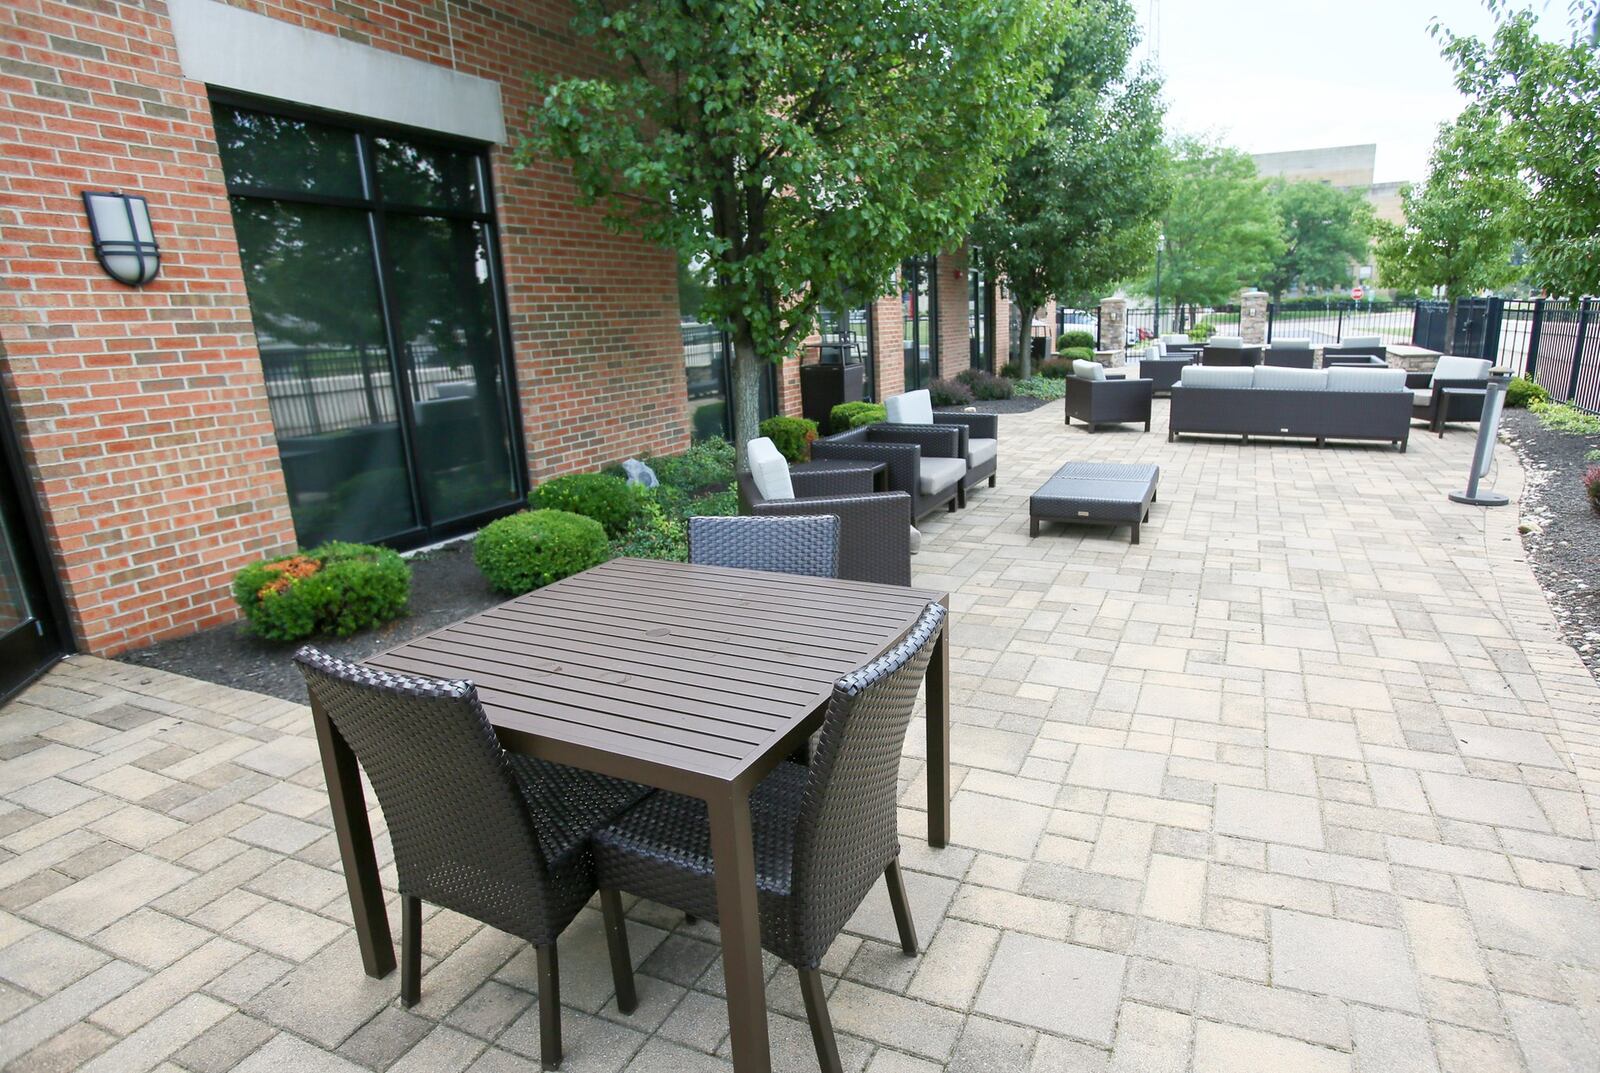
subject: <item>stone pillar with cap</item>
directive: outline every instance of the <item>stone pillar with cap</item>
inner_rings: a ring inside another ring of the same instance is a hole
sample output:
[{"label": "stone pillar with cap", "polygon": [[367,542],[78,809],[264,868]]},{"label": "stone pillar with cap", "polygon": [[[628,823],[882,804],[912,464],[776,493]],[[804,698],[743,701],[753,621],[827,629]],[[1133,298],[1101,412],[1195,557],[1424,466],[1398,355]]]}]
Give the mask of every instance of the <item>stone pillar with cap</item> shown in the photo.
[{"label": "stone pillar with cap", "polygon": [[1270,296],[1265,292],[1257,290],[1246,290],[1241,293],[1240,306],[1240,337],[1244,346],[1263,346],[1267,344],[1267,328]]},{"label": "stone pillar with cap", "polygon": [[1099,350],[1112,352],[1115,356],[1110,364],[1120,365],[1125,363],[1125,356],[1127,332],[1127,300],[1123,298],[1107,298],[1101,300],[1099,307]]}]

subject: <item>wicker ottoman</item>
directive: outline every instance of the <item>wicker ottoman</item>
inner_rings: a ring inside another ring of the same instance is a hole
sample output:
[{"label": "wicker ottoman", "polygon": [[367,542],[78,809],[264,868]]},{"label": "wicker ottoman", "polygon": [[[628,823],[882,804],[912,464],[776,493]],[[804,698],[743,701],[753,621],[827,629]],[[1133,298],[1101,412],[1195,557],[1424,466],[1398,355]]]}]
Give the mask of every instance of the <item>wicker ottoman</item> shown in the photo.
[{"label": "wicker ottoman", "polygon": [[1070,463],[1061,468],[1030,497],[1030,536],[1038,536],[1041,521],[1087,524],[1132,525],[1132,544],[1140,543],[1140,526],[1148,517],[1151,505],[1156,499],[1159,468],[1152,464]]}]

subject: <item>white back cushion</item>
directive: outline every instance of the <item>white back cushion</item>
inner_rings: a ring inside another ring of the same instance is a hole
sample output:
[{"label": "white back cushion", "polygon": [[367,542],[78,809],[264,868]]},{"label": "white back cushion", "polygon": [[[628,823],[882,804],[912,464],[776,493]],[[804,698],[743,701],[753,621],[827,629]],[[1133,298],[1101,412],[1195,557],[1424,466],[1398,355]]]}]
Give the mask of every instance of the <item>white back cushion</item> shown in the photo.
[{"label": "white back cushion", "polygon": [[1177,334],[1164,334],[1160,337],[1162,344],[1179,345],[1185,345],[1191,342],[1190,337],[1186,334],[1179,333]]},{"label": "white back cushion", "polygon": [[1487,378],[1491,363],[1487,360],[1453,356],[1441,356],[1433,372],[1432,380],[1483,380]]},{"label": "white back cushion", "polygon": [[1252,386],[1259,389],[1270,390],[1295,390],[1316,391],[1323,390],[1327,385],[1326,371],[1262,365],[1253,369]]},{"label": "white back cushion", "polygon": [[1158,360],[1162,357],[1163,351],[1159,346],[1151,346],[1145,351],[1144,358],[1150,360]]},{"label": "white back cushion", "polygon": [[1224,349],[1242,349],[1243,344],[1241,338],[1237,336],[1215,336],[1208,341],[1207,345],[1212,347]]},{"label": "white back cushion", "polygon": [[765,500],[791,500],[795,498],[787,461],[769,438],[763,437],[748,441],[747,450],[752,480]]},{"label": "white back cushion", "polygon": [[1273,349],[1282,350],[1309,351],[1311,347],[1311,340],[1304,338],[1287,338],[1273,340],[1270,345]]},{"label": "white back cushion", "polygon": [[888,423],[928,425],[933,423],[933,413],[930,391],[923,389],[891,397],[885,402]]},{"label": "white back cushion", "polygon": [[1363,335],[1361,336],[1352,336],[1343,338],[1338,345],[1345,348],[1358,347],[1383,347],[1382,337],[1377,335]]},{"label": "white back cushion", "polygon": [[1073,376],[1083,379],[1097,381],[1105,381],[1105,371],[1103,366],[1096,362],[1075,359],[1072,364]]},{"label": "white back cushion", "polygon": [[1359,366],[1334,366],[1325,370],[1327,378],[1327,389],[1332,392],[1385,392],[1405,389],[1406,375],[1405,370],[1392,368],[1380,369],[1370,369]]},{"label": "white back cushion", "polygon": [[1252,387],[1254,367],[1236,367],[1188,365],[1183,368],[1179,381],[1182,386],[1188,388],[1214,388],[1247,389]]}]

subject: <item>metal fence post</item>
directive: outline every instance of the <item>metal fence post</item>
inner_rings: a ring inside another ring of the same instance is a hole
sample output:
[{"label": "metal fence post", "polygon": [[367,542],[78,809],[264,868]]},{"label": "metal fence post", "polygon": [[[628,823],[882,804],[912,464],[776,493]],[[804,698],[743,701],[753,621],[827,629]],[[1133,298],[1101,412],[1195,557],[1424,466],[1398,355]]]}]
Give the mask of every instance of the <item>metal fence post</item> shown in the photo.
[{"label": "metal fence post", "polygon": [[1344,313],[1344,303],[1340,301],[1337,305],[1337,316],[1335,337],[1335,341],[1342,340],[1343,333],[1342,328]]},{"label": "metal fence post", "polygon": [[1478,356],[1489,359],[1494,365],[1499,365],[1499,351],[1504,309],[1504,298],[1492,297],[1488,300],[1483,338],[1483,352]]},{"label": "metal fence post", "polygon": [[1545,304],[1545,299],[1535,299],[1524,371],[1524,375],[1530,380],[1535,378],[1536,366],[1542,330]]},{"label": "metal fence post", "polygon": [[1269,345],[1273,340],[1273,336],[1275,316],[1277,306],[1277,302],[1269,302],[1267,306],[1266,340]]},{"label": "metal fence post", "polygon": [[1578,325],[1566,398],[1569,403],[1575,398],[1584,353],[1590,308],[1591,299],[1583,299],[1580,305]]}]

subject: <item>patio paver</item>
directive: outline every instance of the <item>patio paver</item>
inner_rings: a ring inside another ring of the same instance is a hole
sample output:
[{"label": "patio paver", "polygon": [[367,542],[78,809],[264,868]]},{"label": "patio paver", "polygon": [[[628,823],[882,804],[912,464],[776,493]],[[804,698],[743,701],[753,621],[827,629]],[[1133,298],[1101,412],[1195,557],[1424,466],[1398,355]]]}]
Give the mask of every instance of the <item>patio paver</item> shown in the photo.
[{"label": "patio paver", "polygon": [[[1600,1044],[1600,688],[1560,637],[1521,551],[1514,510],[1482,511],[1446,502],[1467,469],[1471,435],[1414,436],[1410,450],[1165,441],[1160,400],[1155,432],[1063,429],[1057,404],[1001,421],[1000,488],[977,491],[966,510],[927,521],[916,584],[952,590],[953,845],[926,847],[921,727],[911,728],[903,771],[904,865],[925,953],[914,961],[897,954],[885,904],[869,899],[824,964],[846,1069],[876,1073],[993,1068],[1046,1071],[1442,1073],[1589,1070]],[[362,976],[308,714],[302,706],[114,662],[75,657],[0,712],[0,1067],[7,1069],[512,1071],[538,1053],[531,953],[517,941],[437,910],[425,926],[423,1002],[408,1012],[396,1006],[397,981]],[[629,913],[642,1007],[631,1019],[616,1013],[597,912],[587,910],[562,941],[568,1070],[729,1070],[726,1019],[715,929],[639,903]],[[1163,488],[1140,545],[1088,526],[1027,537],[1027,495],[1070,460],[1159,463]],[[767,958],[775,1068],[814,1069],[798,986]],[[1515,498],[1523,477],[1503,448],[1496,481]],[[380,814],[373,813],[387,883],[393,878]]]}]

